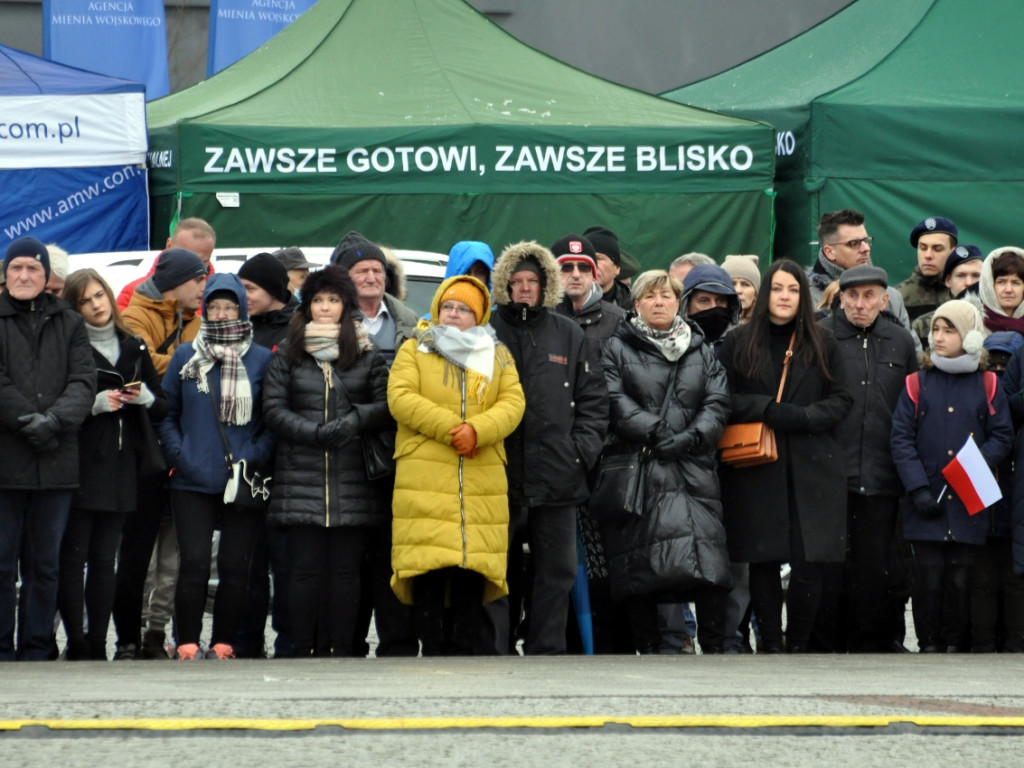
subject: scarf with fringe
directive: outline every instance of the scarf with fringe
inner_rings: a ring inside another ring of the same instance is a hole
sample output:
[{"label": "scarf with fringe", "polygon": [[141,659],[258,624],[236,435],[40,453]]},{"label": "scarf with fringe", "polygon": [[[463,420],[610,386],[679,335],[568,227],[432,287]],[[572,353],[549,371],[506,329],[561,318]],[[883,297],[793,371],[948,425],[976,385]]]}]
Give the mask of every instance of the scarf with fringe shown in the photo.
[{"label": "scarf with fringe", "polygon": [[209,393],[209,373],[217,362],[221,365],[221,387],[218,417],[222,424],[241,425],[248,424],[252,417],[253,401],[251,387],[246,371],[241,359],[249,349],[252,342],[252,325],[250,321],[237,319],[211,322],[204,320],[193,343],[194,354],[181,369],[180,376],[182,380],[196,379],[199,392]]},{"label": "scarf with fringe", "polygon": [[[467,392],[473,395],[477,403],[483,403],[493,374],[497,343],[496,334],[490,325],[476,326],[463,331],[455,327],[421,323],[416,332],[418,350],[425,353],[435,353],[452,365],[465,372]],[[455,385],[454,381],[449,382],[446,369],[444,383]]]}]

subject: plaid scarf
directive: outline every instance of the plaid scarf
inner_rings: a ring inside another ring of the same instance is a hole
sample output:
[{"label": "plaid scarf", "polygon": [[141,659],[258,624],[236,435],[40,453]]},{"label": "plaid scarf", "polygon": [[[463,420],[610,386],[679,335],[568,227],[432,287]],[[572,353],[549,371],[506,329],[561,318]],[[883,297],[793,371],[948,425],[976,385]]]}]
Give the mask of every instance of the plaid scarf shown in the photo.
[{"label": "plaid scarf", "polygon": [[252,342],[252,323],[247,320],[231,320],[212,322],[204,320],[193,343],[194,354],[183,367],[179,375],[182,380],[195,379],[200,392],[209,393],[209,373],[217,362],[221,364],[221,385],[219,419],[223,424],[244,425],[251,421],[253,404],[252,392],[246,371],[241,359],[247,352]]}]

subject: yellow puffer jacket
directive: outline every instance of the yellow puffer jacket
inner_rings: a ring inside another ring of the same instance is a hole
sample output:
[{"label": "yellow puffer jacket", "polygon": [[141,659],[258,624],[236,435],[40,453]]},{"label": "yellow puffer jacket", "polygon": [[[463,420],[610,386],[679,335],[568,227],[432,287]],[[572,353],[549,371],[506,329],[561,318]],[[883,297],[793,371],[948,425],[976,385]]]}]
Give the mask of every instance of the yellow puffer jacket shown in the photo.
[{"label": "yellow puffer jacket", "polygon": [[[389,375],[388,398],[390,410],[397,422],[396,453],[397,464],[393,502],[392,590],[404,604],[412,604],[414,577],[450,566],[472,569],[485,577],[484,602],[494,600],[508,593],[506,580],[509,520],[503,439],[515,429],[523,416],[525,400],[511,353],[500,342],[496,345],[493,377],[481,402],[471,393],[466,397],[465,372],[435,353],[419,351],[416,339],[407,340],[398,351]],[[457,455],[448,432],[462,423],[463,401],[467,422],[476,430],[478,455],[471,459]],[[437,320],[436,297],[431,316]]]}]

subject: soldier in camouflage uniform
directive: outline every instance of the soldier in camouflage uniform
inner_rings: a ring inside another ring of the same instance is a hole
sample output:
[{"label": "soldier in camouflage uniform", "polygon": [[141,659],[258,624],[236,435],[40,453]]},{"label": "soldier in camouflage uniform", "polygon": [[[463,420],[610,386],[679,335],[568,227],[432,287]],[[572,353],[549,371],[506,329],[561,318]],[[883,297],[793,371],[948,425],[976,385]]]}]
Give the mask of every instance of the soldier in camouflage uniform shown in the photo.
[{"label": "soldier in camouflage uniform", "polygon": [[958,230],[954,222],[944,217],[937,216],[924,219],[915,226],[910,237],[910,242],[917,251],[918,264],[909,277],[898,285],[897,289],[903,298],[906,309],[912,322],[924,314],[932,312],[942,303],[952,298],[943,278],[943,271],[948,255],[957,246]]},{"label": "soldier in camouflage uniform", "polygon": [[[962,244],[953,249],[947,259],[942,273],[945,286],[949,291],[953,298],[970,300],[967,295],[971,294],[979,302],[977,295],[983,260],[981,249],[974,244]],[[928,349],[927,339],[934,315],[934,310],[917,318],[913,323],[912,332],[921,342],[924,349]]]}]

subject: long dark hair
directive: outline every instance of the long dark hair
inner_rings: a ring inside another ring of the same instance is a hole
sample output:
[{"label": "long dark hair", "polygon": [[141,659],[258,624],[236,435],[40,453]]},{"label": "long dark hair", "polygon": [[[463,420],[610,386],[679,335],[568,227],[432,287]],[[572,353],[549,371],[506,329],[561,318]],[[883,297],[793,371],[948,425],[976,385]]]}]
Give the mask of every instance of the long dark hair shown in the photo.
[{"label": "long dark hair", "polygon": [[135,335],[126,325],[119,310],[116,298],[111,287],[99,273],[94,268],[83,268],[75,271],[68,276],[62,292],[62,298],[76,313],[81,314],[81,300],[89,282],[94,281],[100,285],[106,294],[111,306],[111,317],[117,330],[125,336],[131,336]]},{"label": "long dark hair", "polygon": [[791,259],[782,259],[771,264],[766,271],[752,311],[750,320],[734,332],[739,334],[736,361],[738,370],[748,378],[754,378],[763,373],[772,371],[769,340],[770,320],[769,313],[772,279],[777,272],[782,271],[795,278],[799,284],[800,295],[795,324],[794,360],[808,368],[817,367],[828,380],[832,379],[828,366],[827,355],[820,327],[816,323],[807,279],[802,268]]},{"label": "long dark hair", "polygon": [[343,304],[342,314],[339,320],[339,356],[334,365],[340,370],[347,370],[355,363],[360,353],[353,314],[358,308],[356,288],[345,270],[333,265],[310,273],[303,285],[301,292],[302,300],[299,307],[290,321],[286,341],[285,355],[292,364],[299,364],[306,354],[304,341],[307,324],[312,321],[311,302],[318,293],[331,293],[340,297]]}]

